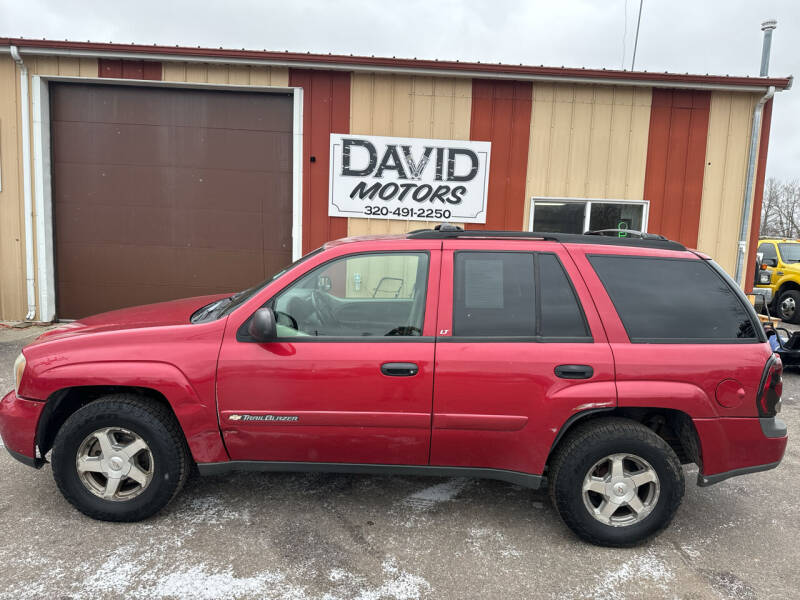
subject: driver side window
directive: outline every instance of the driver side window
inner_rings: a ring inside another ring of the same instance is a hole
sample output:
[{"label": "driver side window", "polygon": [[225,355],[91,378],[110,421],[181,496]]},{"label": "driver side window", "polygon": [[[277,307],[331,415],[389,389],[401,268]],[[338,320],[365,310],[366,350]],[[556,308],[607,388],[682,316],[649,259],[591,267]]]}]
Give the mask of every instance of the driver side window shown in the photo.
[{"label": "driver side window", "polygon": [[773,259],[777,261],[778,256],[775,247],[772,243],[762,243],[758,248],[758,252],[762,253],[763,259]]},{"label": "driver side window", "polygon": [[355,337],[422,336],[429,259],[426,252],[388,252],[351,255],[330,261],[313,270],[283,290],[274,300],[272,305],[277,321],[278,337],[304,337],[308,336]]}]

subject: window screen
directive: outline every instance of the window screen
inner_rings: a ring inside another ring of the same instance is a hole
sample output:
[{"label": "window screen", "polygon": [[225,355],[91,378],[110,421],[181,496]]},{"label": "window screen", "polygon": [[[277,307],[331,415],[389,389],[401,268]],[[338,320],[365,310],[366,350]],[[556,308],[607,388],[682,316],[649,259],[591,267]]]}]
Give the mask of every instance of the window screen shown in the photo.
[{"label": "window screen", "polygon": [[499,252],[458,252],[455,256],[455,294],[453,322],[453,334],[457,336],[525,336],[530,337],[535,335],[535,291],[533,273],[533,255],[529,253]]},{"label": "window screen", "polygon": [[[456,252],[455,260],[453,335],[483,337],[537,337],[590,339],[583,314],[569,280],[558,259],[554,254],[511,252]],[[539,273],[539,282],[534,277],[537,268]],[[540,305],[537,312],[537,298]]]},{"label": "window screen", "polygon": [[571,284],[558,258],[553,254],[542,254],[538,255],[541,313],[540,336],[565,338],[574,337],[589,337],[589,332],[584,317]]},{"label": "window screen", "polygon": [[606,289],[632,342],[680,342],[684,341],[715,342],[757,340],[756,333],[748,311],[726,281],[704,260],[664,259],[660,258],[594,255],[588,258]]}]

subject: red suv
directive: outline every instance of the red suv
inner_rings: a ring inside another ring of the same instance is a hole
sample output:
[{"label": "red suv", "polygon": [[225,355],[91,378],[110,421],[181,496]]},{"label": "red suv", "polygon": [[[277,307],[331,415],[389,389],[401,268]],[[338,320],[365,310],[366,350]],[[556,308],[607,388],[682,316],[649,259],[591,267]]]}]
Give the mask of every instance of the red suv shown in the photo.
[{"label": "red suv", "polygon": [[535,489],[547,484],[556,509],[570,529],[591,543],[631,546],[663,529],[674,516],[684,492],[683,463],[699,465],[698,485],[709,486],[732,476],[775,468],[788,444],[785,424],[779,418],[782,365],[770,348],[752,306],[727,275],[707,257],[657,236],[629,239],[590,235],[472,231],[445,226],[404,235],[355,238],[330,242],[262,284],[231,296],[203,297],[114,311],[50,330],[25,349],[15,364],[16,388],[0,402],[0,434],[13,457],[39,468],[50,450],[54,478],[65,497],[83,513],[102,520],[135,521],[156,513],[176,495],[194,466],[203,475],[232,471],[307,471],[485,477]]}]

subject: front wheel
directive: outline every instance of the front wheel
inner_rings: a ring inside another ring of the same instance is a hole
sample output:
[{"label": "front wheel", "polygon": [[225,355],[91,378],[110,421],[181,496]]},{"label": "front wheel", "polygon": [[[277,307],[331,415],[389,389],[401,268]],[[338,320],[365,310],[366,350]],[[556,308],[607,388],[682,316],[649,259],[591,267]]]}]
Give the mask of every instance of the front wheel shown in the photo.
[{"label": "front wheel", "polygon": [[777,316],[783,321],[794,324],[800,323],[800,291],[794,290],[789,290],[780,295],[777,304]]},{"label": "front wheel", "polygon": [[577,426],[560,445],[550,465],[550,494],[554,505],[564,522],[580,537],[594,544],[619,547],[635,545],[657,534],[670,523],[682,499],[685,484],[679,460],[667,443],[651,430],[638,422],[619,418],[603,418]]},{"label": "front wheel", "polygon": [[92,518],[109,521],[138,521],[157,513],[179,492],[187,477],[191,463],[181,431],[175,417],[166,407],[143,400],[132,395],[118,394],[99,399],[83,407],[70,416],[58,432],[53,446],[52,463],[54,479],[65,498],[79,510]]}]

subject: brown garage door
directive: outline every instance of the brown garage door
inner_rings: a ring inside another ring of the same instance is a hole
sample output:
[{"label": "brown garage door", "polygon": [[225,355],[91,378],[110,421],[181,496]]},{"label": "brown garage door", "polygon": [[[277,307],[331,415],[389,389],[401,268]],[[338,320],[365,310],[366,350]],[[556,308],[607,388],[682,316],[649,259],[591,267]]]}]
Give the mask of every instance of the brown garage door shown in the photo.
[{"label": "brown garage door", "polygon": [[232,292],[252,286],[291,262],[292,187],[292,99],[290,94],[278,94],[63,83],[50,85],[57,317],[71,319],[121,307],[218,292]]}]

